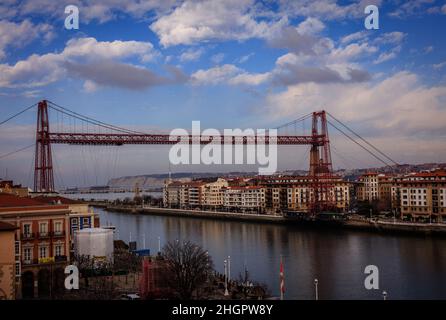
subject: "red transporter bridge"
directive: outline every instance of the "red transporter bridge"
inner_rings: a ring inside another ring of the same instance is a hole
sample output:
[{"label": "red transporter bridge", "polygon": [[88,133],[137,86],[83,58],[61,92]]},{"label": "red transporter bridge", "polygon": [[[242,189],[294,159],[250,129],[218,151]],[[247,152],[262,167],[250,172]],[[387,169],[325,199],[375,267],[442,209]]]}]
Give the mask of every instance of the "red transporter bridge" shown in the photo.
[{"label": "red transporter bridge", "polygon": [[[132,131],[97,121],[95,124],[106,127],[115,132],[109,133],[52,132],[49,125],[48,108],[53,108],[61,112],[66,112],[66,109],[44,100],[38,103],[37,126],[35,149],[34,192],[51,192],[55,191],[54,182],[51,144],[87,145],[114,145],[119,146],[128,144],[139,145],[172,145],[181,142],[187,141],[191,144],[207,144],[213,141],[216,137],[177,136],[175,140],[168,134],[149,134]],[[333,173],[326,115],[325,111],[312,112],[312,130],[311,135],[298,136],[294,135],[279,135],[272,142],[269,136],[249,136],[217,137],[226,143],[239,144],[264,144],[275,143],[279,145],[311,145],[309,176],[311,183],[312,198],[310,199],[313,214],[335,208],[333,194],[330,190],[332,186]],[[71,112],[71,116],[81,115]],[[92,118],[82,116],[83,120]]]}]

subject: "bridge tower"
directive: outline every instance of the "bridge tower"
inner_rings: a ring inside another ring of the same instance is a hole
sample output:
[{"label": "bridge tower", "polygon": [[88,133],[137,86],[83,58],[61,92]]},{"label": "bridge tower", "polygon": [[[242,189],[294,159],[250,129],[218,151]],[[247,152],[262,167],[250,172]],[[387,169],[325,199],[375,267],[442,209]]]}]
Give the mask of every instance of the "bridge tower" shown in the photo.
[{"label": "bridge tower", "polygon": [[313,143],[310,152],[310,164],[309,177],[311,182],[310,193],[311,191],[310,200],[312,213],[320,213],[321,211],[332,210],[334,209],[333,171],[332,166],[331,153],[326,115],[326,111],[320,111],[316,112],[313,112],[312,123],[312,131]]},{"label": "bridge tower", "polygon": [[53,171],[51,147],[49,132],[49,125],[47,101],[43,100],[38,103],[37,125],[36,138],[34,182],[34,192],[54,192],[54,184]]}]

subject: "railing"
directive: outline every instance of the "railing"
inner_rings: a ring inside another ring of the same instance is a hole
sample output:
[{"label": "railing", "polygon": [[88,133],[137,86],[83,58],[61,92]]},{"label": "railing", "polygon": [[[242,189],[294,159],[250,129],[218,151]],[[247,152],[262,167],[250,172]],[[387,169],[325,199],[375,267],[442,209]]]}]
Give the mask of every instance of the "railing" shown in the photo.
[{"label": "railing", "polygon": [[57,256],[44,258],[36,259],[38,258],[33,259],[23,260],[21,261],[22,265],[33,265],[46,264],[57,263],[66,262],[67,260],[67,256],[65,255],[59,255],[61,256]]},{"label": "railing", "polygon": [[21,238],[24,239],[34,239],[35,235],[34,233],[22,233]]},{"label": "railing", "polygon": [[52,236],[55,237],[64,237],[65,235],[65,231],[54,231],[53,233],[52,231]]},{"label": "railing", "polygon": [[50,233],[48,232],[39,232],[38,234],[38,238],[41,239],[49,238],[50,237]]}]

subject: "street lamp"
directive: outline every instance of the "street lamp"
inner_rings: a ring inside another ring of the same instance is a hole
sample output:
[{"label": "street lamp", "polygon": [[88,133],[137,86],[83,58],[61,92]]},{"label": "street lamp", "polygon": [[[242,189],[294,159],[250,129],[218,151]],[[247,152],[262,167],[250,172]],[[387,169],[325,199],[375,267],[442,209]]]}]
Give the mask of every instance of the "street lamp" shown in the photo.
[{"label": "street lamp", "polygon": [[231,259],[229,255],[228,257],[228,281],[230,284],[231,276]]},{"label": "street lamp", "polygon": [[387,292],[385,291],[382,292],[383,300],[387,300]]},{"label": "street lamp", "polygon": [[315,291],[315,300],[318,300],[318,279],[316,279],[318,278],[314,279]]},{"label": "street lamp", "polygon": [[224,296],[228,296],[229,294],[228,290],[227,273],[227,260],[224,260],[224,269],[225,285],[225,289]]}]

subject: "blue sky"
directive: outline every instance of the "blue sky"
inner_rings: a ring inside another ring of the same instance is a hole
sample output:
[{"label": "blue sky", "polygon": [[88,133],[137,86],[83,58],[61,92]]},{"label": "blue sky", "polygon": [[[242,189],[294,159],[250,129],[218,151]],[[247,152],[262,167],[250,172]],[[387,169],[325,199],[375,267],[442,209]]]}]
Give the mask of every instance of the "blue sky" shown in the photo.
[{"label": "blue sky", "polygon": [[[266,128],[273,127],[318,109],[326,109],[350,125],[400,162],[426,162],[445,161],[446,85],[446,50],[443,32],[446,28],[446,2],[433,0],[391,1],[369,1],[299,0],[293,1],[215,0],[93,1],[7,0],[0,3],[0,111],[2,119],[41,99],[48,99],[75,111],[114,124],[148,131],[154,129],[190,128],[192,120],[200,120],[203,127],[223,128],[242,127]],[[0,128],[0,155],[33,142],[35,114],[28,113],[14,122]],[[131,174],[165,172],[166,151],[128,147],[135,156],[133,164],[121,164],[116,174]],[[5,159],[0,159],[0,168],[26,184],[32,149]],[[359,154],[340,137],[335,137],[336,149],[345,157],[358,157],[357,161],[349,164],[337,159],[337,167],[360,167],[380,165],[365,155]],[[380,14],[380,30],[366,30],[364,26],[364,7],[376,3]],[[65,30],[64,25],[66,4],[79,6],[80,30]],[[71,178],[77,175],[63,164],[65,158],[73,158],[73,151],[69,147],[57,146],[61,160],[60,171],[66,174],[67,184],[80,184]],[[304,169],[308,164],[297,165],[294,160],[304,151],[283,151],[279,169]],[[235,168],[181,168],[175,171],[227,171]]]}]

